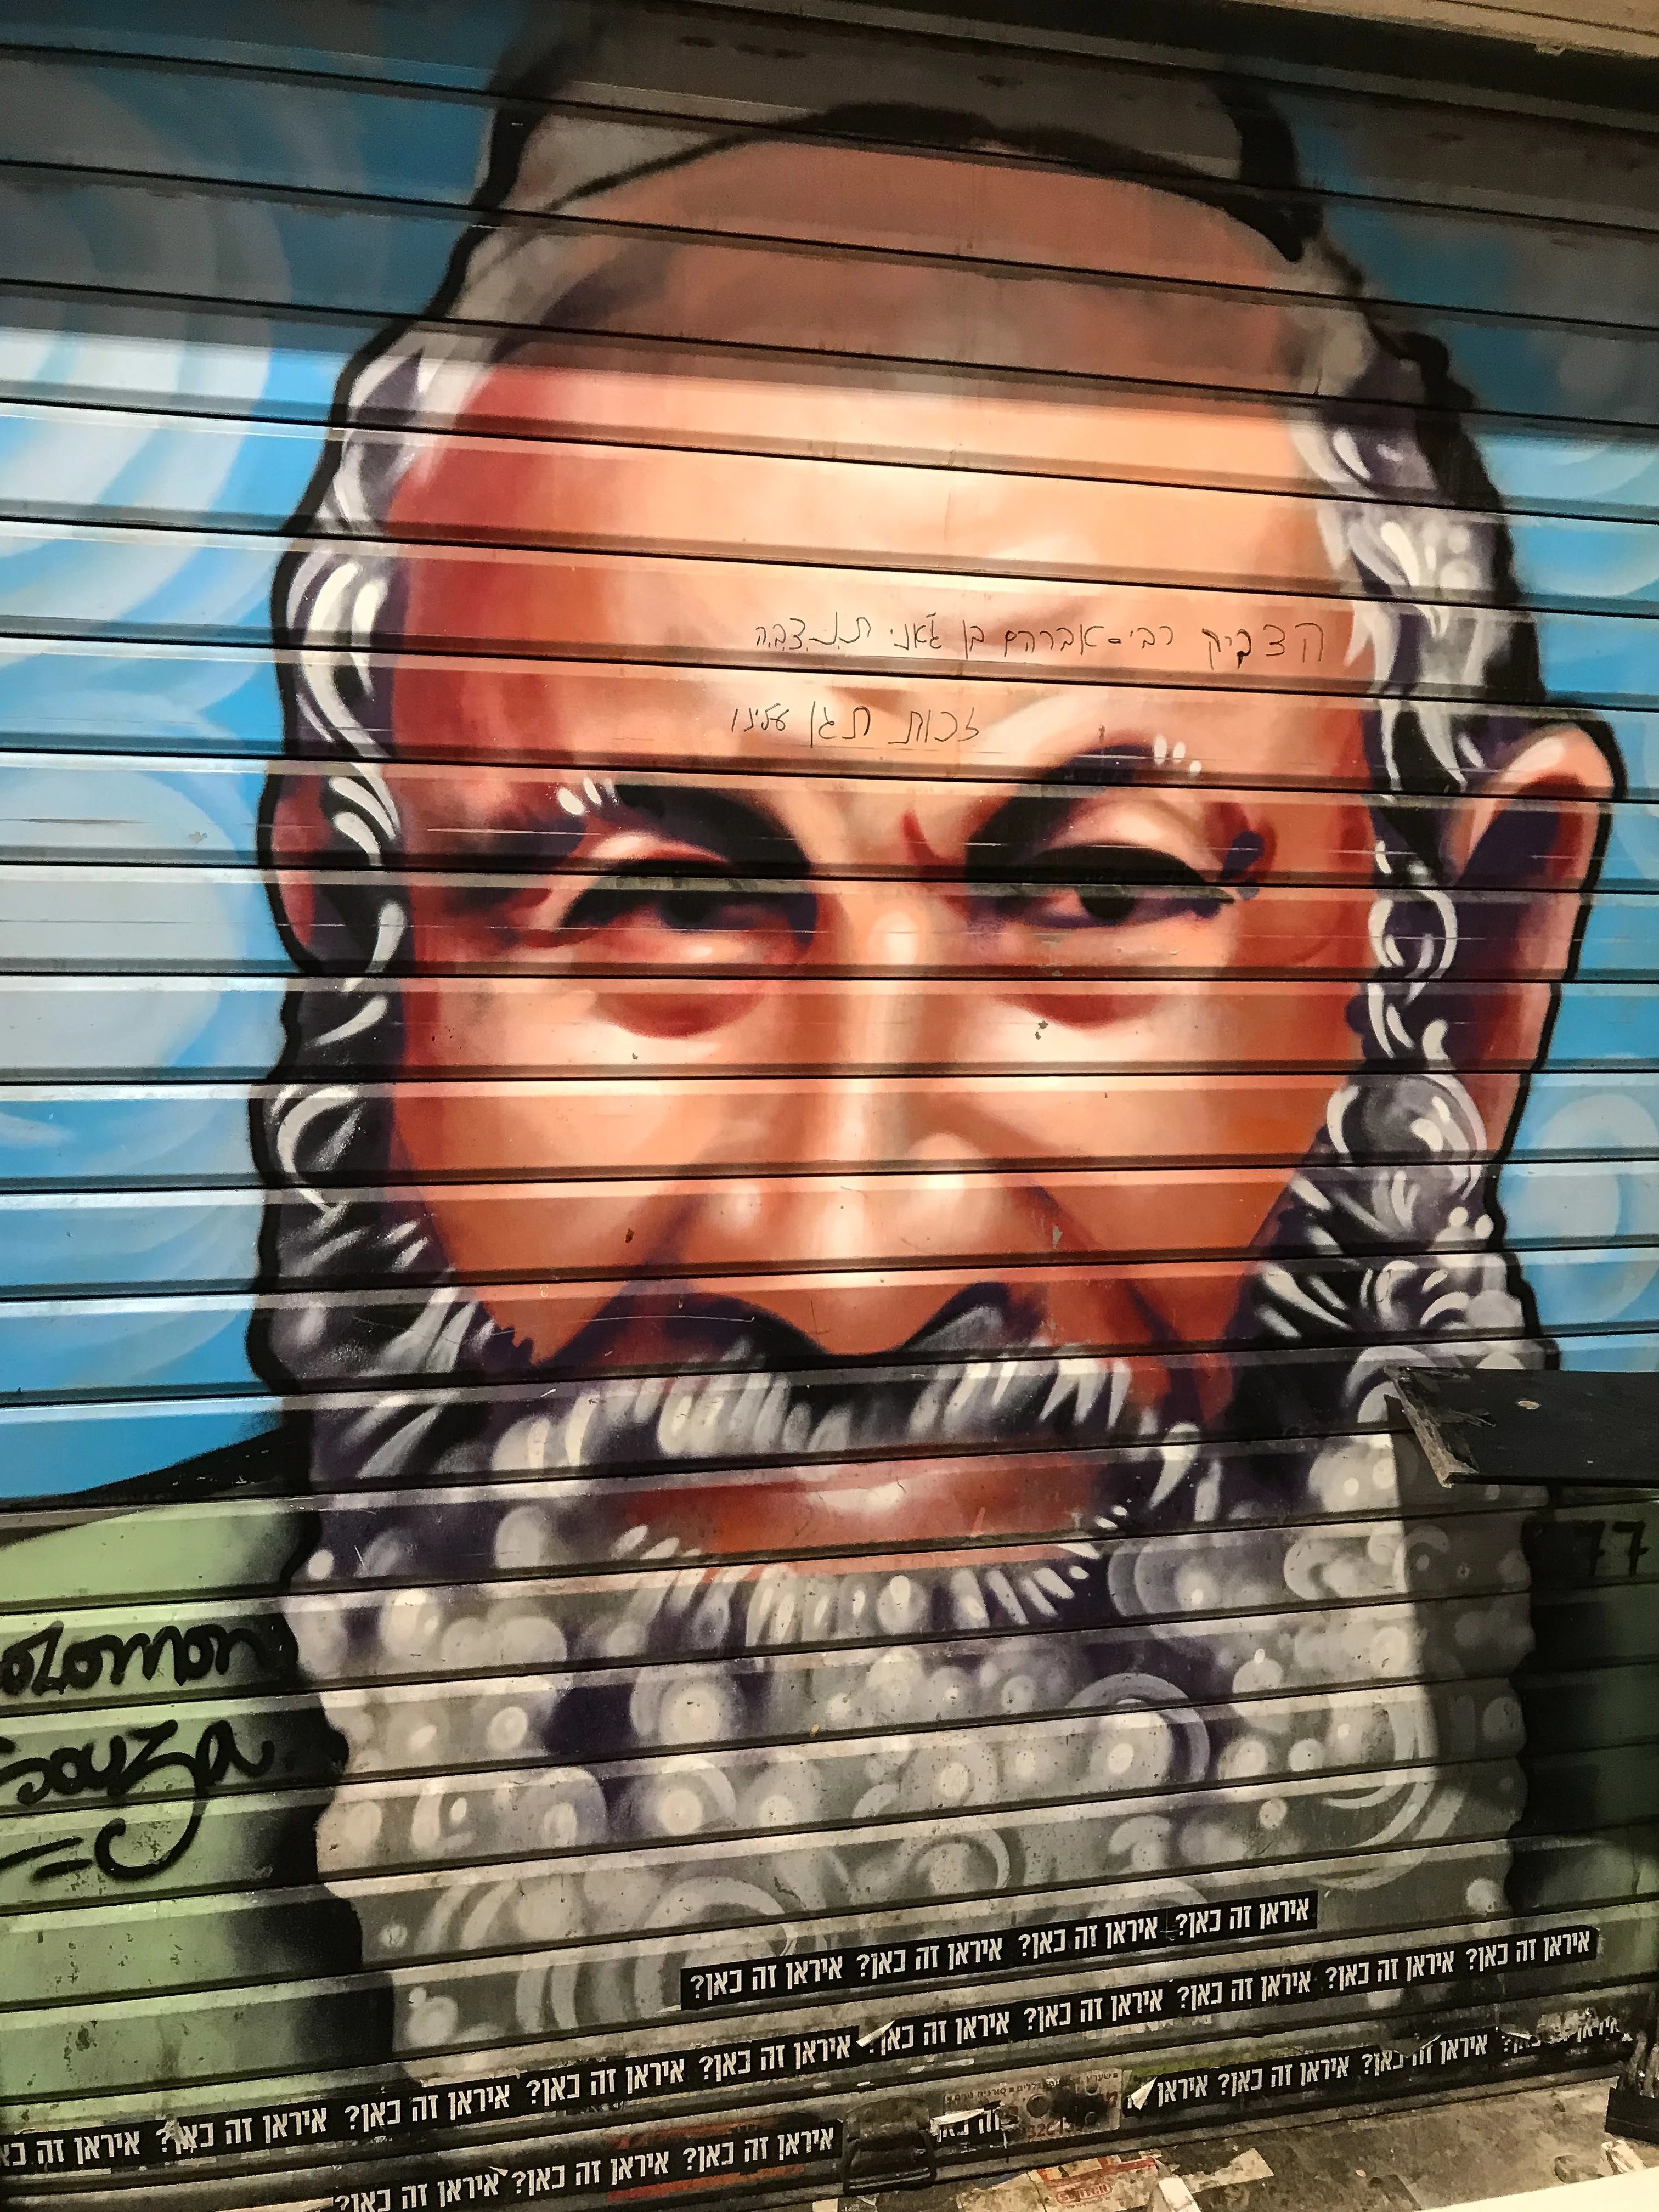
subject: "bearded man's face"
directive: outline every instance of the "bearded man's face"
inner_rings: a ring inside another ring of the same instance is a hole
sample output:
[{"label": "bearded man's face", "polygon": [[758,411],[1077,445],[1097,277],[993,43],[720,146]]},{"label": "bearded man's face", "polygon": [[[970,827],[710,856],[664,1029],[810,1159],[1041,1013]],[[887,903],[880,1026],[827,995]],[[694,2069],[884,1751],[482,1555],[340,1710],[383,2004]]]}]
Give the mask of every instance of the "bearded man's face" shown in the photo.
[{"label": "bearded man's face", "polygon": [[[871,1360],[929,1344],[985,1356],[1014,1346],[1109,1352],[1128,1371],[1099,1395],[1214,1420],[1231,1394],[1223,1341],[1286,1171],[1243,1164],[1300,1159],[1360,1046],[1347,1012],[1367,952],[1369,837],[1358,715],[1352,707],[1060,684],[866,684],[831,669],[806,684],[688,667],[668,676],[415,676],[398,725],[407,750],[464,726],[474,757],[464,768],[392,779],[417,874],[411,899],[413,960],[431,976],[405,989],[406,1079],[393,1104],[395,1144],[445,1251],[535,1361],[643,1369],[718,1363],[769,1322],[784,1362]],[[482,483],[457,448],[406,492],[410,527],[489,507],[509,530],[599,537],[622,514],[647,542],[687,534],[698,478],[726,564],[649,562],[648,605],[633,561],[598,562],[579,577],[583,624],[634,649],[728,654],[750,631],[757,571],[736,558],[754,514],[791,544],[820,544],[850,511],[872,561],[925,544],[924,521],[949,509],[949,549],[976,568],[1108,569],[1133,504],[1140,559],[1177,568],[1179,511],[1091,484],[1060,531],[1046,486],[1018,479],[952,495],[928,472],[632,452],[590,473],[558,454]],[[921,612],[949,637],[987,613],[981,579],[817,574],[787,579],[815,635],[864,616],[884,635]],[[533,636],[568,631],[571,574],[437,562],[418,581],[465,627],[470,588],[490,594],[489,623]],[[658,1508],[657,1526],[719,1549],[791,1549],[814,1540],[788,1480],[717,1512],[695,1496]],[[836,1484],[842,1539],[907,1543],[949,1526],[962,1493],[883,1474]],[[1165,611],[1170,594],[1110,594],[1032,578],[999,591],[1003,627],[1048,635]],[[1320,558],[1307,507],[1243,501],[1222,565],[1282,574]],[[986,1468],[963,1530],[1026,1526],[1028,1476]],[[870,1427],[853,1388],[812,1431],[812,1452],[905,1442]],[[417,1079],[468,1068],[559,1074],[557,1085],[438,1087]],[[944,751],[901,746],[912,715],[978,730]],[[1345,791],[1287,799],[1279,787],[1298,775]],[[771,728],[750,730],[744,695],[774,708]],[[513,1205],[481,1203],[474,1185],[510,1183]],[[500,888],[448,871],[507,866]],[[814,718],[867,737],[814,742]],[[1322,887],[1266,894],[1269,873]]]},{"label": "bearded man's face", "polygon": [[[1437,1837],[1450,1912],[1498,1908],[1505,1833],[1519,1806],[1510,1672],[1527,1638],[1514,1528],[1488,1519],[1413,1539],[1386,1438],[1338,1435],[1252,1468],[1265,1352],[1252,1296],[1299,1206],[1295,1181],[1364,1058],[1355,1004],[1375,966],[1375,837],[1362,702],[1335,695],[1368,669],[1310,498],[1178,487],[1297,480],[1292,427],[1267,413],[1087,408],[980,388],[575,369],[530,352],[498,368],[400,485],[391,534],[449,542],[408,562],[406,627],[457,652],[398,671],[390,792],[410,868],[408,964],[383,1166],[491,1333],[488,1385],[473,1413],[374,1466],[404,1488],[330,1508],[312,1579],[372,1580],[372,1596],[295,1595],[291,1611],[316,1676],[424,1675],[424,1689],[330,1693],[353,1763],[319,1838],[325,1875],[359,1905],[371,1954],[403,1972],[399,2039],[410,2050],[647,2014],[672,1999],[660,1951],[605,1963],[611,1936],[793,1914],[891,1915],[921,1900],[1075,1885],[1261,1883],[1260,1866]],[[1494,1067],[1464,1079],[1495,1143],[1540,1035],[1571,929],[1559,912],[1459,1036]],[[1133,216],[1168,258],[1260,285],[1272,251],[1218,214],[1091,179],[1102,235]],[[1141,299],[1073,285],[1047,301],[1120,377],[1151,373],[1176,339]],[[964,279],[921,267],[848,308],[898,356],[942,351]],[[1183,302],[1193,380],[1267,378],[1286,341],[1271,306],[1213,327]],[[472,433],[496,420],[628,423],[626,444],[500,443]],[[810,264],[781,260],[768,327],[823,319]],[[1486,1763],[1478,1784],[1443,1782],[1452,1680]],[[587,1942],[587,1965],[472,1966],[473,1952]],[[775,147],[738,176],[678,191],[803,189]],[[657,301],[710,280],[672,253],[653,276]],[[432,1869],[425,1898],[370,1877],[410,1857]],[[1586,796],[1584,765],[1559,732],[1556,783]],[[321,1473],[331,1488],[354,1476],[348,1422]],[[1574,830],[1553,864],[1582,877],[1589,847]],[[1427,1626],[1417,1598],[1467,1593]]]},{"label": "bearded man's face", "polygon": [[[865,447],[916,454],[915,466],[685,449],[687,409],[710,447],[754,440],[753,388],[632,374],[630,448],[507,447],[452,438],[404,481],[392,511],[397,532],[617,548],[563,560],[429,556],[410,576],[410,628],[680,665],[403,671],[392,695],[399,753],[418,758],[464,744],[465,765],[392,779],[411,855],[414,963],[446,977],[405,991],[406,1077],[484,1067],[562,1077],[532,1089],[403,1086],[393,1106],[396,1146],[446,1252],[533,1359],[643,1368],[716,1362],[771,1322],[785,1363],[1040,1346],[1109,1355],[1088,1394],[1130,1435],[1137,1412],[1213,1423],[1231,1395],[1225,1342],[1255,1243],[1360,1047],[1348,1011],[1370,952],[1371,833],[1360,715],[1355,703],[1081,683],[1103,654],[1143,679],[1179,671],[1205,629],[1277,634],[1341,668],[1351,628],[1340,605],[1313,629],[1295,586],[1329,574],[1312,502],[1110,483],[1121,422],[1048,424],[1030,399],[865,389],[855,411]],[[986,1467],[975,1478],[844,1474],[821,1509],[855,1543],[1054,1526],[1054,1490],[1034,1502],[1028,1469]],[[788,1481],[657,1504],[653,1527],[716,1549],[789,1550],[815,1541]],[[814,1417],[815,1455],[951,1435],[946,1419],[885,1435],[854,1385]],[[476,398],[477,417],[582,408],[556,370],[504,368]],[[1254,423],[1221,473],[1297,476],[1290,427]],[[822,390],[770,392],[770,435],[799,451],[821,434]],[[1073,480],[951,470],[956,452],[1009,453],[1040,465],[1063,441]],[[1090,576],[1191,577],[1195,568],[1252,586],[1216,599],[1166,585],[1091,586]],[[840,669],[909,636],[915,673],[874,681]],[[951,280],[916,276],[904,304],[913,321],[947,313]],[[784,640],[783,666],[732,674],[763,631]],[[1136,337],[1105,307],[1099,343],[1121,361]],[[795,636],[825,665],[804,680],[786,665]],[[513,1205],[482,1205],[471,1184],[515,1182]],[[498,891],[452,871],[508,868]],[[745,1450],[727,1399],[726,1451]],[[930,674],[967,659],[973,683]]]}]

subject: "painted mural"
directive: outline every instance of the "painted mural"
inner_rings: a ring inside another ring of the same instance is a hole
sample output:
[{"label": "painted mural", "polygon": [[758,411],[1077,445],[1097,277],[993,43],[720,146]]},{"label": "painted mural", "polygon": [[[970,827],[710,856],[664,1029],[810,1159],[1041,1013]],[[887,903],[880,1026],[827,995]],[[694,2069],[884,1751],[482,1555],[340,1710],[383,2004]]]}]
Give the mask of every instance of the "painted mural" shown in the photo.
[{"label": "painted mural", "polygon": [[0,2014],[0,2112],[9,2179],[183,2187],[216,2206],[298,2166],[343,2203],[470,2202],[497,2171],[520,2198],[824,2172],[908,2129],[938,2160],[1261,2096],[1358,2094],[1626,2048],[1653,1971],[1652,1511],[1443,1486],[1401,1434],[1389,1379],[1405,1369],[1655,1364],[1650,515],[1659,378],[1643,295],[1659,173],[1645,154],[1616,230],[1589,134],[1554,125],[1546,160],[1489,116],[1457,137],[1349,96],[793,27],[759,40],[702,8],[522,32],[481,15],[443,66],[395,39],[367,78],[163,27],[118,59],[102,18],[5,77],[4,592],[4,1425],[0,1878],[13,1975]]}]

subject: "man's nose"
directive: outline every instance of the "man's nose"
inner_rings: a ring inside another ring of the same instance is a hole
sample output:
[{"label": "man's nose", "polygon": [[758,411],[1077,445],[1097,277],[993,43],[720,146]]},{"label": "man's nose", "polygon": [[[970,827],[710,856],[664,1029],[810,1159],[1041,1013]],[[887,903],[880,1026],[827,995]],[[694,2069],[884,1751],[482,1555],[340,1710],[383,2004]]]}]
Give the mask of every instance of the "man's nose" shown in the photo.
[{"label": "man's nose", "polygon": [[[769,1152],[783,1174],[754,1178],[726,1194],[724,1243],[735,1230],[744,1249],[726,1261],[788,1271],[774,1294],[757,1282],[757,1298],[830,1349],[854,1355],[902,1344],[931,1320],[943,1299],[937,1264],[1026,1243],[1013,1218],[1012,1195],[999,1176],[983,1172],[984,1158],[965,1119],[963,1087],[935,1073],[953,1065],[957,1001],[948,988],[918,988],[922,975],[944,965],[949,916],[923,887],[902,886],[825,933],[823,981],[809,1074],[777,1066]],[[967,1260],[973,1274],[983,1273],[983,1257]],[[816,1284],[805,1271],[824,1269]]]},{"label": "man's nose", "polygon": [[927,975],[944,964],[942,917],[925,888],[910,885],[867,888],[878,895],[832,905],[817,950],[825,975],[819,1036],[813,1048],[828,1079],[798,1091],[802,1164],[877,1169],[900,1159],[930,1134],[932,1086],[917,1083],[920,1069],[950,1064],[951,1039],[942,994],[920,987]]}]

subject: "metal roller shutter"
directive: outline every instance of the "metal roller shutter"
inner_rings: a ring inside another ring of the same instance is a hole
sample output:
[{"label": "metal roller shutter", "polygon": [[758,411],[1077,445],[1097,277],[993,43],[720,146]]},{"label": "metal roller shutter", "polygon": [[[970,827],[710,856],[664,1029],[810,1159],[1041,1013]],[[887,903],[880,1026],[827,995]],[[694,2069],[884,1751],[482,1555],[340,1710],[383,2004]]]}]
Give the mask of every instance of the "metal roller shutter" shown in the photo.
[{"label": "metal roller shutter", "polygon": [[1627,2049],[1656,1972],[1659,1506],[1441,1485],[1396,1419],[1392,1372],[1659,1366],[1659,936],[1654,926],[1659,147],[1618,116],[1004,32],[632,5],[461,22],[402,2],[314,26],[15,3],[0,82],[0,2174],[16,2204],[396,2206],[854,2187],[1240,2114],[1535,2075]]}]

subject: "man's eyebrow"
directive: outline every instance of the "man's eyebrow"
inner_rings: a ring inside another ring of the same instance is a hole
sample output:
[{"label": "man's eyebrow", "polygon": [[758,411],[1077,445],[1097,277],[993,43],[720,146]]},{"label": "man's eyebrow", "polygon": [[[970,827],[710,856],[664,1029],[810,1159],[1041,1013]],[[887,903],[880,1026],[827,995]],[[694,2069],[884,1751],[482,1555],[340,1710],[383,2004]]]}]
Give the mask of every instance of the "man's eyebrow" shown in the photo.
[{"label": "man's eyebrow", "polygon": [[668,836],[714,854],[737,867],[788,877],[810,874],[810,864],[795,840],[763,803],[681,785],[574,776],[512,787],[503,807],[489,822],[470,826],[460,836],[474,864],[482,859],[512,869],[564,865],[572,860],[592,825],[625,827],[647,822]]},{"label": "man's eyebrow", "polygon": [[969,840],[965,857],[966,873],[972,877],[1000,874],[1010,866],[1041,853],[1074,811],[1088,790],[1125,786],[1154,762],[1151,747],[1128,744],[1109,747],[1096,747],[1046,769],[996,809]]}]

